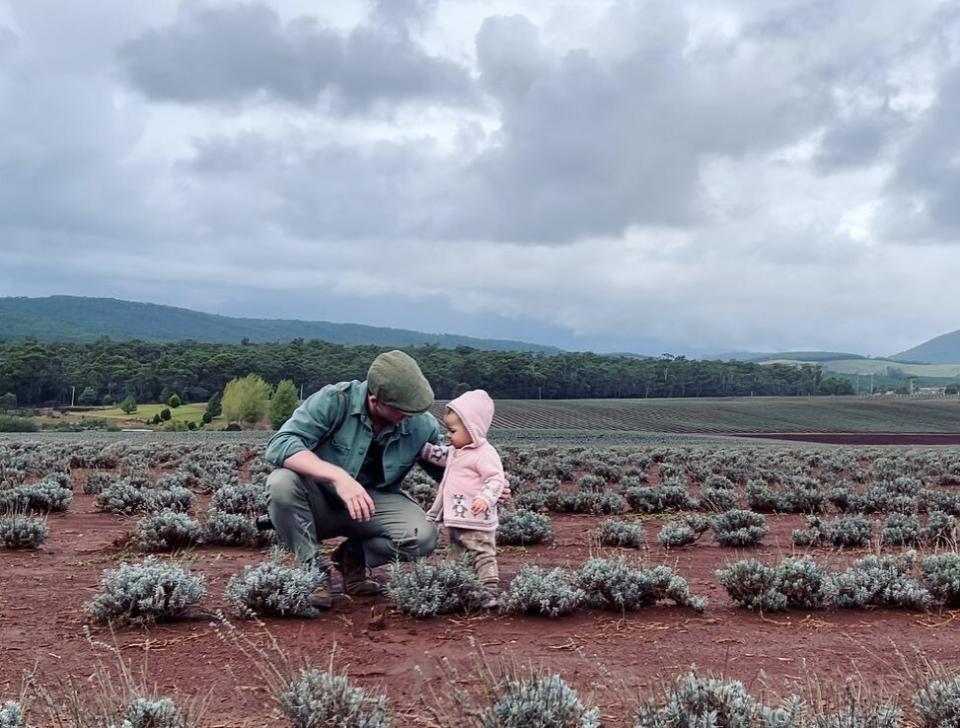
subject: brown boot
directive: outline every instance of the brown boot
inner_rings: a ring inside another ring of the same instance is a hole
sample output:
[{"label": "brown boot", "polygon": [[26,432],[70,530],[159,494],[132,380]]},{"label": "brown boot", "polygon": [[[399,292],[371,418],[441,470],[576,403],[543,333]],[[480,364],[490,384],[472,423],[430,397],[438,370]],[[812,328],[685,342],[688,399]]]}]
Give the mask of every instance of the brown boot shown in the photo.
[{"label": "brown boot", "polygon": [[330,558],[334,566],[342,575],[344,591],[349,596],[374,596],[382,593],[382,587],[378,582],[371,578],[364,559],[362,555],[358,555],[348,546],[348,542],[344,541],[333,551]]},{"label": "brown boot", "polygon": [[323,581],[310,595],[307,599],[308,605],[319,610],[328,610],[332,608],[333,604],[332,592],[330,582],[330,571],[328,565],[319,557],[314,561],[308,562],[307,566],[312,565],[319,569],[325,576]]}]

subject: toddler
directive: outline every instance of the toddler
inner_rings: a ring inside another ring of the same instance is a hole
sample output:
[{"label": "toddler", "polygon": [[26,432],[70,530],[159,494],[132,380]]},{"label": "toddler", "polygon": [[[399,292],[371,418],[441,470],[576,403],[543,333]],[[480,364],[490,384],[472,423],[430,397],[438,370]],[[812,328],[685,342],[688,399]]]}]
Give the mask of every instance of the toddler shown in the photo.
[{"label": "toddler", "polygon": [[501,461],[496,449],[485,439],[495,413],[493,399],[483,390],[471,390],[449,402],[443,419],[448,431],[448,446],[425,444],[421,452],[421,458],[446,468],[435,501],[426,515],[428,520],[435,522],[442,520],[446,525],[453,555],[459,559],[466,553],[470,554],[478,577],[488,591],[487,601],[481,607],[494,610],[498,606],[499,576],[496,555],[495,533],[498,523],[496,504],[504,489],[506,481]]}]

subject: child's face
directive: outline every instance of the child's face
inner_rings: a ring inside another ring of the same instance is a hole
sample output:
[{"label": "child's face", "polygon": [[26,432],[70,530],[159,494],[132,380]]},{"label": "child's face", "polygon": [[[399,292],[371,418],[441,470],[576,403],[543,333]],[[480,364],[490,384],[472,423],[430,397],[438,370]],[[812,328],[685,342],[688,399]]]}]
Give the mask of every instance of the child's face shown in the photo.
[{"label": "child's face", "polygon": [[454,448],[460,448],[464,447],[472,442],[472,438],[464,425],[458,416],[452,410],[447,410],[443,418],[444,423],[448,430],[447,439]]}]

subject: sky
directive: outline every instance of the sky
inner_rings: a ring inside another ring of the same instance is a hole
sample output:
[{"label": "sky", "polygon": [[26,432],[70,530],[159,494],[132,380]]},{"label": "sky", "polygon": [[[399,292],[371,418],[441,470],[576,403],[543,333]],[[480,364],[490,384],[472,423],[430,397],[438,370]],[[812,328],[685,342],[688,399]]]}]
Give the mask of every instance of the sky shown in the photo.
[{"label": "sky", "polygon": [[537,342],[575,350],[693,355],[735,351],[834,350],[882,357],[960,327],[960,4],[954,0],[583,0],[175,1],[83,0],[0,0],[0,296],[87,295],[160,303],[229,315],[347,322]]}]

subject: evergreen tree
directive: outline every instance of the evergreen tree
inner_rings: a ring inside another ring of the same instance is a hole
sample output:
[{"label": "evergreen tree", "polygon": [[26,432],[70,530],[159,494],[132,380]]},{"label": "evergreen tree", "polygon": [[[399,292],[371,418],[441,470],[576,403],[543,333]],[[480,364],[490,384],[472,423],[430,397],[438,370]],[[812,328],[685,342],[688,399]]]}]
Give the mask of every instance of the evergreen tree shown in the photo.
[{"label": "evergreen tree", "polygon": [[97,397],[96,392],[93,388],[88,386],[83,390],[78,399],[78,403],[83,406],[92,406],[96,401]]},{"label": "evergreen tree", "polygon": [[136,399],[131,395],[127,395],[121,402],[119,406],[120,410],[126,414],[131,414],[137,411],[138,405]]},{"label": "evergreen tree", "polygon": [[284,379],[279,382],[271,399],[269,413],[271,423],[274,429],[278,429],[288,419],[299,404],[299,398],[295,384],[290,379]]},{"label": "evergreen tree", "polygon": [[210,415],[211,419],[220,416],[222,413],[222,397],[221,392],[217,391],[210,398],[207,404],[206,413]]}]

